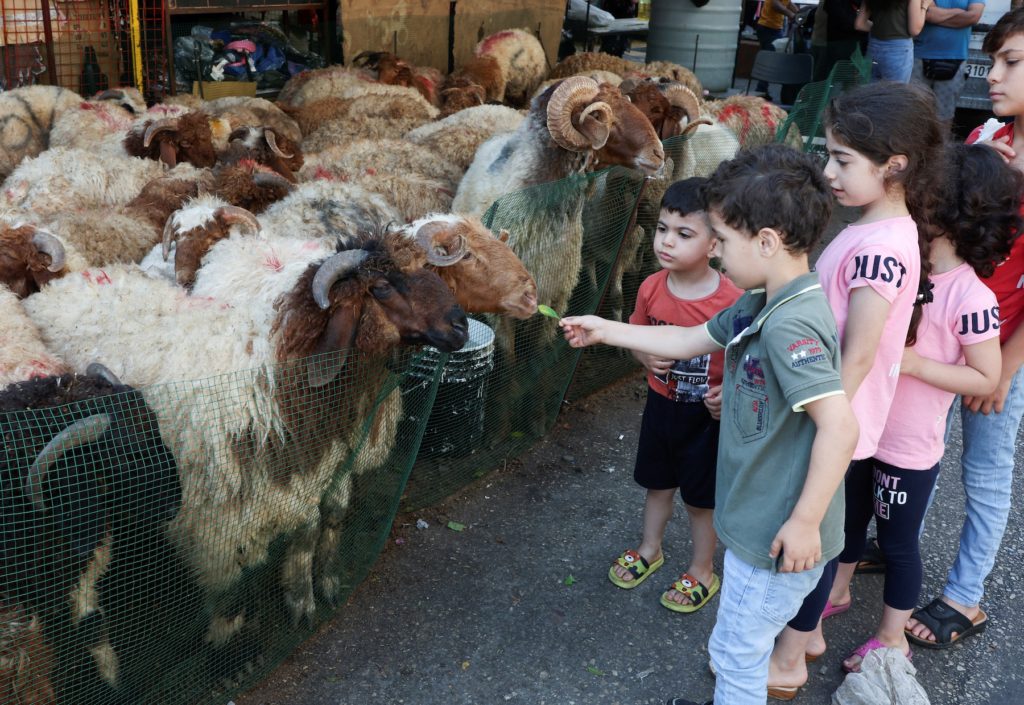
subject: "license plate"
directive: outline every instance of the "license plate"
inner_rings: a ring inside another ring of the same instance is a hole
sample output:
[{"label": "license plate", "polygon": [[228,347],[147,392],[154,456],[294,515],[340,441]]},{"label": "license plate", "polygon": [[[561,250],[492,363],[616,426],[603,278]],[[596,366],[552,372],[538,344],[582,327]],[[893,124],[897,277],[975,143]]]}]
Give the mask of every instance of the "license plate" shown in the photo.
[{"label": "license plate", "polygon": [[986,79],[990,69],[990,65],[982,64],[966,63],[966,73],[968,78]]}]

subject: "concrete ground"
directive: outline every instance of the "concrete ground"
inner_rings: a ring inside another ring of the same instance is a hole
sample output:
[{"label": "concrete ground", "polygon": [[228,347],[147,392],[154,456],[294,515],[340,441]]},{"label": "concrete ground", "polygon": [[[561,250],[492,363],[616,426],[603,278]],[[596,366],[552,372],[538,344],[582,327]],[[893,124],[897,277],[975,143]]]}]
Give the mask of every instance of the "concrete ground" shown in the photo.
[{"label": "concrete ground", "polygon": [[[710,697],[713,691],[706,647],[718,603],[691,615],[669,613],[657,600],[689,556],[688,531],[681,506],[666,535],[666,568],[633,591],[619,590],[606,579],[610,560],[639,539],[643,494],[630,477],[646,385],[638,374],[590,397],[569,403],[555,430],[528,453],[438,507],[398,519],[386,552],[337,618],[304,645],[262,685],[236,700],[237,705],[353,705],[370,702],[427,705],[490,705],[504,702],[557,705],[662,703],[671,696]],[[1024,651],[1019,640],[1024,619],[1014,606],[1024,587],[1019,572],[1022,518],[1019,507],[1014,512],[983,604],[992,619],[987,632],[945,651],[914,650],[914,664],[933,705],[976,703],[1001,705],[1024,702]],[[841,659],[870,635],[881,610],[882,576],[857,576],[852,610],[827,622],[828,652],[812,668],[810,681],[796,703],[824,704],[842,681]],[[928,517],[923,542],[926,571],[922,602],[938,593],[955,551],[963,513],[957,466],[943,466],[936,503]],[[466,526],[460,533],[445,527],[450,519]],[[946,458],[960,449],[958,430]],[[430,527],[417,530],[416,520],[424,519]]]}]

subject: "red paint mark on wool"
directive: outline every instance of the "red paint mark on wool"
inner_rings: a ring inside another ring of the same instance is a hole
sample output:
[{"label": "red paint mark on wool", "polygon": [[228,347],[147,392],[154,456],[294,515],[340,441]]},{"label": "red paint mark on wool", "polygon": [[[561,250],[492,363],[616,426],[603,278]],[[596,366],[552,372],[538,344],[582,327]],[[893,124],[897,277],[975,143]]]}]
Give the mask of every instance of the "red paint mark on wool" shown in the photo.
[{"label": "red paint mark on wool", "polygon": [[371,167],[367,167],[364,172],[368,175],[373,176],[377,175],[377,171],[375,168]]},{"label": "red paint mark on wool", "polygon": [[314,175],[314,179],[323,180],[333,180],[334,178],[333,174],[329,170],[322,166],[318,166],[315,171]]},{"label": "red paint mark on wool", "polygon": [[741,143],[745,140],[751,127],[751,117],[748,110],[736,105],[728,107],[719,114],[719,122],[724,122],[734,117],[739,117],[742,125],[741,129],[736,133]]},{"label": "red paint mark on wool", "polygon": [[275,253],[271,251],[264,257],[263,267],[271,271],[280,271],[283,267],[282,263]]},{"label": "red paint mark on wool", "polygon": [[475,53],[479,56],[489,52],[498,44],[507,39],[515,37],[515,33],[511,31],[508,30],[504,31],[498,32],[483,40]]},{"label": "red paint mark on wool", "polygon": [[103,271],[100,269],[96,279],[96,283],[100,285],[108,285],[113,283],[109,276]]}]

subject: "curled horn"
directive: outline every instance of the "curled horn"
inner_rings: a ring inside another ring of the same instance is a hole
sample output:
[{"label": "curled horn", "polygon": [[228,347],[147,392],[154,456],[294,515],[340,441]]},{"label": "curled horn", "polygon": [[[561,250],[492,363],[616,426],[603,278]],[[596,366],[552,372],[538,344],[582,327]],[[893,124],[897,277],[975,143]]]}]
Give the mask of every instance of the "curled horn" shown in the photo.
[{"label": "curled horn", "polygon": [[275,172],[256,172],[253,177],[254,184],[261,187],[281,187],[288,191],[292,189],[293,185],[290,181],[281,175]]},{"label": "curled horn", "polygon": [[600,127],[596,133],[591,139],[591,147],[594,149],[599,149],[605,145],[610,135],[610,131],[611,125],[614,119],[612,109],[610,105],[602,101],[599,101],[587,106],[581,113],[578,121],[581,126],[587,117],[593,117],[597,120]]},{"label": "curled horn", "polygon": [[313,279],[311,287],[314,299],[322,311],[330,306],[329,293],[331,288],[335,282],[359,266],[370,254],[364,250],[349,250],[332,255],[320,265]]},{"label": "curled horn", "polygon": [[701,114],[701,101],[692,90],[680,84],[669,84],[663,87],[662,92],[672,106],[682,108],[686,114],[689,122],[693,122],[699,118]]},{"label": "curled horn", "polygon": [[63,244],[52,234],[44,230],[36,229],[32,237],[33,246],[40,252],[49,256],[51,260],[50,265],[46,268],[52,272],[59,272],[65,266],[65,250]]},{"label": "curled horn", "polygon": [[124,90],[112,89],[103,91],[93,99],[99,101],[106,100],[121,100],[125,98]]},{"label": "curled horn", "polygon": [[47,512],[42,496],[42,486],[50,466],[66,452],[78,446],[93,442],[107,431],[112,421],[108,414],[95,414],[87,418],[82,419],[70,425],[51,439],[31,465],[26,478],[26,491],[34,507],[41,512]]},{"label": "curled horn", "polygon": [[177,129],[177,118],[163,118],[152,123],[147,127],[144,136],[143,146],[148,149],[154,136],[160,132],[164,131]]},{"label": "curled horn", "polygon": [[264,137],[269,147],[273,153],[285,159],[291,159],[295,154],[288,154],[282,151],[277,144],[275,132],[271,129],[268,128],[264,130]]},{"label": "curled horn", "polygon": [[213,217],[229,224],[240,224],[248,226],[253,235],[258,235],[261,231],[261,226],[258,220],[254,214],[242,207],[228,205],[217,208]]},{"label": "curled horn", "polygon": [[688,123],[683,129],[681,133],[682,135],[686,135],[697,130],[696,129],[703,125],[712,125],[714,124],[712,120],[706,117],[702,117],[698,119]]},{"label": "curled horn", "polygon": [[572,122],[572,114],[578,108],[592,101],[599,91],[598,82],[586,77],[574,76],[563,80],[554,91],[549,100],[546,123],[552,138],[558,145],[570,151],[578,152],[587,151],[593,148],[591,139],[579,131]]},{"label": "curled horn", "polygon": [[431,221],[421,226],[416,233],[416,240],[418,244],[426,253],[427,262],[433,266],[444,267],[455,264],[465,256],[468,246],[464,236],[458,234],[458,244],[454,252],[447,254],[441,254],[435,242],[435,237],[440,233],[447,232],[447,224],[443,221]]},{"label": "curled horn", "polygon": [[173,213],[172,215],[168,217],[163,230],[162,241],[162,257],[165,262],[170,254],[170,249],[171,243],[177,238],[177,229],[175,226],[175,217]]},{"label": "curled horn", "polygon": [[98,362],[93,362],[88,365],[86,369],[86,375],[101,379],[114,386],[123,386],[123,384],[117,376],[106,366]]}]

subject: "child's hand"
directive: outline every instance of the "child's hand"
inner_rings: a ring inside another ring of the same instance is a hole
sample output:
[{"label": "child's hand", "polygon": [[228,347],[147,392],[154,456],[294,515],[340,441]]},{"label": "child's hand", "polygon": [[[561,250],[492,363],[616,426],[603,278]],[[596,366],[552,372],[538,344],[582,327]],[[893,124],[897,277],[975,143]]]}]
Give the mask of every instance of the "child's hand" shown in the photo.
[{"label": "child's hand", "polygon": [[791,517],[779,530],[772,543],[769,554],[772,558],[777,558],[781,555],[781,560],[778,566],[778,571],[783,573],[794,572],[801,572],[812,568],[822,559],[819,527]]},{"label": "child's hand", "polygon": [[1011,146],[1009,134],[994,140],[979,140],[974,144],[985,145],[992,148],[1003,157],[1004,161],[1008,163],[1016,157],[1016,152]]},{"label": "child's hand", "polygon": [[657,356],[646,354],[637,351],[634,355],[644,368],[656,376],[664,378],[664,377],[674,364],[676,360],[662,358]]},{"label": "child's hand", "polygon": [[606,321],[599,317],[591,315],[577,316],[563,317],[559,322],[566,339],[572,347],[577,348],[585,347],[603,342],[603,332]]},{"label": "child's hand", "polygon": [[704,398],[704,403],[713,420],[720,420],[722,407],[722,386],[718,385],[710,388]]}]

